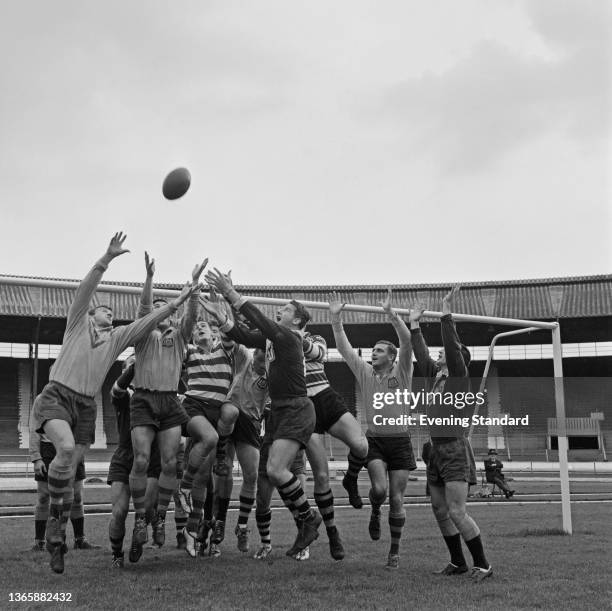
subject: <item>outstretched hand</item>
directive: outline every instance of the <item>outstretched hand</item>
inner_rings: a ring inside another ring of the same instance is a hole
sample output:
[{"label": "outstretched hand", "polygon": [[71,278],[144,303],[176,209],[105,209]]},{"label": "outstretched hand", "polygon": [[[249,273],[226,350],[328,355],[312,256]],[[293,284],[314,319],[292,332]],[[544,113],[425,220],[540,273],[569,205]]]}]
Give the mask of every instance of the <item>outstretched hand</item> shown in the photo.
[{"label": "outstretched hand", "polygon": [[208,263],[208,258],[205,258],[203,262],[200,264],[196,264],[192,272],[192,280],[194,284],[195,284],[199,283],[200,277],[202,273],[206,267]]},{"label": "outstretched hand", "polygon": [[206,282],[226,298],[228,294],[233,288],[233,284],[231,276],[231,271],[226,274],[224,274],[216,268],[213,270],[209,270],[205,277]]},{"label": "outstretched hand", "polygon": [[107,248],[106,254],[112,258],[114,258],[130,251],[127,249],[123,248],[123,244],[127,236],[122,233],[123,232],[119,232],[114,235],[109,244]]},{"label": "outstretched hand", "polygon": [[178,297],[172,302],[174,306],[178,308],[181,304],[187,300],[191,295],[197,292],[202,288],[200,284],[186,283],[183,287]]},{"label": "outstretched hand", "polygon": [[456,284],[458,285],[453,286],[449,292],[445,296],[442,301],[442,311],[443,315],[451,314],[452,310],[453,302],[454,298],[461,288],[460,284]]},{"label": "outstretched hand", "polygon": [[422,316],[426,309],[426,308],[420,305],[416,305],[410,309],[409,314],[409,323],[415,323],[419,322]]},{"label": "outstretched hand", "polygon": [[145,250],[145,265],[148,278],[149,277],[153,277],[155,270],[155,260],[149,257],[149,255]]},{"label": "outstretched hand", "polygon": [[342,302],[338,293],[334,291],[334,292],[330,293],[328,297],[329,307],[330,313],[335,316],[339,316],[342,311],[346,305],[346,302]]},{"label": "outstretched hand", "polygon": [[206,312],[214,318],[215,318],[218,324],[223,324],[227,317],[227,312],[225,306],[225,302],[220,301],[214,289],[212,287],[208,297],[201,295],[199,302]]},{"label": "outstretched hand", "polygon": [[380,304],[387,315],[392,316],[394,312],[391,304],[392,302],[392,290],[388,287],[386,297],[382,302],[381,300]]}]

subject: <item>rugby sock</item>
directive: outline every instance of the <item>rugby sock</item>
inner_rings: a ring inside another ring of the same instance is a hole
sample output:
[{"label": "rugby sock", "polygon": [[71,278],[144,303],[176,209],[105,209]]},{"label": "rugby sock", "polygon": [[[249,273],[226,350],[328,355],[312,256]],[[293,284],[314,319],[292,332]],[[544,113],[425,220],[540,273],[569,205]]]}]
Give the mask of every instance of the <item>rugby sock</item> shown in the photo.
[{"label": "rugby sock", "polygon": [[159,476],[157,511],[158,515],[164,519],[174,491],[176,487],[176,477],[174,473],[172,475],[168,475],[163,472]]},{"label": "rugby sock", "polygon": [[35,519],[35,540],[44,540],[45,536],[46,523],[46,519]]},{"label": "rugby sock", "polygon": [[177,533],[181,531],[183,527],[187,525],[188,516],[182,509],[180,505],[181,504],[176,501],[177,491],[176,488],[173,494],[175,511],[174,514],[174,520]]},{"label": "rugby sock", "polygon": [[84,517],[76,518],[71,517],[71,521],[73,529],[74,537],[75,539],[79,539],[84,538]]},{"label": "rugby sock", "polygon": [[217,443],[216,452],[216,462],[224,462],[226,455],[226,448],[229,435],[223,435],[219,434],[219,438]]},{"label": "rugby sock", "polygon": [[180,484],[180,488],[191,489],[193,486],[193,482],[196,474],[206,458],[206,454],[202,452],[204,445],[199,442],[194,444],[189,453],[189,459]]},{"label": "rugby sock", "polygon": [[81,490],[75,491],[75,492],[72,504],[70,516],[71,520],[72,520],[84,517],[84,511],[82,495]]},{"label": "rugby sock", "polygon": [[213,518],[214,494],[213,486],[209,486],[207,489],[206,496],[204,504],[204,519],[210,522]]},{"label": "rugby sock", "polygon": [[266,513],[258,513],[256,510],[255,518],[262,545],[271,545],[271,536],[270,531],[272,514],[270,509]]},{"label": "rugby sock", "polygon": [[[246,527],[251,510],[255,501],[255,499],[250,496],[248,497],[241,494],[239,496],[239,506],[238,527]],[[242,491],[243,493],[244,486]]]},{"label": "rugby sock", "polygon": [[478,535],[472,539],[466,540],[466,544],[472,556],[474,566],[479,568],[488,569],[489,565],[484,554],[484,551],[480,535]]},{"label": "rugby sock", "polygon": [[329,531],[335,528],[334,519],[334,497],[330,488],[327,492],[319,493],[315,492],[314,497],[317,507],[318,507],[324,522],[326,530]]},{"label": "rugby sock", "polygon": [[74,482],[71,478],[70,482],[70,486],[65,490],[64,495],[62,509],[61,528],[62,534],[65,541],[67,523],[71,515],[72,506],[74,498],[74,488],[73,486]]},{"label": "rugby sock", "polygon": [[453,565],[458,566],[467,565],[466,561],[462,551],[461,538],[460,534],[457,531],[457,534],[451,536],[447,535],[443,537],[447,546],[451,556],[450,561]]},{"label": "rugby sock", "polygon": [[230,498],[222,498],[218,497],[218,507],[216,516],[217,520],[225,522],[227,517],[227,513],[229,506],[230,502]]},{"label": "rugby sock", "polygon": [[119,521],[113,516],[110,521],[108,530],[112,551],[114,556],[122,555],[123,543],[125,532],[125,523]]},{"label": "rugby sock", "polygon": [[72,470],[71,465],[63,465],[59,464],[55,457],[49,466],[48,473],[48,482],[50,501],[50,516],[61,520],[63,508],[64,497],[71,484],[71,474]]},{"label": "rugby sock", "polygon": [[290,479],[285,483],[277,487],[280,496],[284,503],[295,517],[306,518],[310,517],[312,514],[308,500],[302,487],[296,476],[292,475]]},{"label": "rugby sock", "polygon": [[388,521],[390,529],[391,541],[390,554],[399,554],[399,547],[405,521],[406,517],[405,511],[398,513],[389,513]]},{"label": "rugby sock", "polygon": [[365,458],[359,458],[353,454],[352,450],[348,455],[348,468],[346,473],[346,477],[357,480],[359,473],[365,464]]},{"label": "rugby sock", "polygon": [[191,499],[192,503],[192,511],[189,515],[186,524],[187,531],[193,533],[197,533],[203,510],[207,489],[200,486],[192,487]]},{"label": "rugby sock", "polygon": [[145,512],[145,500],[147,480],[146,475],[142,476],[136,476],[130,473],[129,478],[129,487],[133,502],[135,512],[140,516],[143,516]]}]

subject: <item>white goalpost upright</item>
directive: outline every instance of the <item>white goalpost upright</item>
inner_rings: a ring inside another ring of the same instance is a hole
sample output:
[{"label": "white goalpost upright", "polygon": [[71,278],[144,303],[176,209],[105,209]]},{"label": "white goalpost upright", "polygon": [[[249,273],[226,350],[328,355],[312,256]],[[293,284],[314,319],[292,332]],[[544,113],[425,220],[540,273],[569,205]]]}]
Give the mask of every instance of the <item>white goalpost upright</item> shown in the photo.
[{"label": "white goalpost upright", "polygon": [[[552,335],[555,399],[558,434],[558,447],[561,493],[562,515],[562,528],[565,533],[572,534],[572,525],[569,482],[567,429],[565,418],[565,402],[563,380],[562,347],[559,323],[453,313],[453,320],[463,322],[483,323],[522,328],[512,334],[524,333],[529,330],[542,329],[551,331]],[[78,283],[73,281],[63,281],[0,276],[0,285],[29,286],[44,288],[61,288],[76,289]],[[96,290],[109,293],[138,294],[142,292],[142,287],[100,284]],[[381,306],[346,304],[344,311],[375,313],[384,313]],[[252,296],[244,296],[254,303],[264,305],[285,305],[288,299]],[[324,302],[307,301],[300,299],[300,303],[309,308],[320,309],[328,309],[328,304]],[[154,288],[154,295],[173,297],[178,295],[180,291]],[[422,316],[438,319],[442,317],[442,312],[425,311]],[[393,308],[398,314],[408,315],[410,310],[401,308]]]}]

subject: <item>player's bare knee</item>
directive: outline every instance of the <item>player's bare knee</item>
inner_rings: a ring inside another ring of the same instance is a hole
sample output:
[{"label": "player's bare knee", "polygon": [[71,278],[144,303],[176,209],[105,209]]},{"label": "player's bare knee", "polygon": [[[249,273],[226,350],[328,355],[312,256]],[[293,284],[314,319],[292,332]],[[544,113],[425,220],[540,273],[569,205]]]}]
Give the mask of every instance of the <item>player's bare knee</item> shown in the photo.
[{"label": "player's bare knee", "polygon": [[369,495],[371,501],[377,504],[383,504],[386,499],[387,495],[387,489],[385,486],[373,484]]},{"label": "player's bare knee", "polygon": [[172,456],[162,461],[161,466],[162,471],[166,476],[175,477],[176,475],[176,466],[177,462],[176,460],[176,456]]},{"label": "player's bare knee", "polygon": [[133,469],[134,473],[140,476],[146,474],[149,464],[150,456],[145,453],[138,453],[134,455],[133,465]]},{"label": "player's bare knee", "polygon": [[233,426],[237,419],[239,414],[239,409],[234,405],[230,403],[226,403],[221,406],[220,421],[225,425]]},{"label": "player's bare knee", "polygon": [[61,466],[68,466],[72,464],[74,458],[75,450],[75,444],[73,439],[64,439],[59,442],[56,447],[56,456],[54,460],[58,462]]},{"label": "player's bare knee", "polygon": [[358,458],[364,458],[367,456],[369,447],[368,448],[368,443],[366,437],[361,437],[357,443],[353,446],[350,449],[353,455]]}]

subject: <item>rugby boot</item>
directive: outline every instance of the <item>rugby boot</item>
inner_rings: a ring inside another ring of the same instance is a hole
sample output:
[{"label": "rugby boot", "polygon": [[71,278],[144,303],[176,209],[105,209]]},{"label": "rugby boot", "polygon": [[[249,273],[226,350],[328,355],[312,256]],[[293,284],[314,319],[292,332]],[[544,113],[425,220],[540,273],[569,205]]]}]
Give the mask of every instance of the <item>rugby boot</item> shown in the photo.
[{"label": "rugby boot", "polygon": [[310,515],[305,518],[300,517],[298,520],[299,527],[297,536],[293,546],[298,553],[307,547],[317,539],[319,535],[318,529],[323,520],[321,516],[316,510],[311,510]]},{"label": "rugby boot", "polygon": [[310,556],[309,547],[306,547],[306,548],[297,553],[293,558],[297,561],[304,561],[309,560]]},{"label": "rugby boot", "polygon": [[129,552],[129,561],[133,563],[138,562],[143,552],[143,546],[147,541],[148,538],[147,533],[147,524],[144,516],[139,516],[135,518],[135,523],[133,531],[132,540]]},{"label": "rugby boot", "polygon": [[42,540],[36,539],[31,551],[40,552],[45,551],[45,544],[44,540]]},{"label": "rugby boot", "polygon": [[259,560],[265,559],[272,554],[272,546],[268,544],[262,544],[259,549],[253,557],[254,559]]},{"label": "rugby boot", "polygon": [[241,528],[238,524],[235,529],[235,533],[237,537],[237,546],[239,551],[246,553],[249,551],[249,535],[250,531],[247,526]]},{"label": "rugby boot", "polygon": [[216,520],[213,527],[210,542],[211,540],[211,544],[219,545],[224,539],[225,535],[225,522],[220,520]]},{"label": "rugby boot", "polygon": [[466,564],[456,565],[449,562],[445,567],[439,570],[433,572],[433,574],[438,575],[446,576],[462,574],[466,573],[468,571],[468,567]]},{"label": "rugby boot", "polygon": [[329,545],[331,557],[335,560],[340,560],[344,559],[345,555],[343,546],[337,527],[334,526],[332,529],[328,530]]},{"label": "rugby boot", "polygon": [[493,574],[492,566],[489,566],[487,570],[479,567],[474,566],[470,575],[470,577],[474,583],[478,583],[489,577]]},{"label": "rugby boot", "polygon": [[122,552],[118,554],[113,553],[111,568],[116,569],[123,569],[124,567],[124,553]]},{"label": "rugby boot", "polygon": [[385,567],[387,570],[397,570],[399,567],[399,555],[397,554],[391,554],[391,552],[388,556],[388,559],[386,564]]},{"label": "rugby boot", "polygon": [[158,514],[152,519],[152,535],[153,541],[158,547],[162,547],[165,542],[165,517]]},{"label": "rugby boot", "polygon": [[230,473],[230,468],[226,461],[224,457],[217,456],[216,462],[213,467],[213,473],[219,477],[227,477]]},{"label": "rugby boot", "polygon": [[186,540],[185,536],[182,531],[176,534],[177,545],[177,549],[185,549],[186,545]]},{"label": "rugby boot", "polygon": [[360,495],[358,491],[358,483],[357,478],[352,477],[345,475],[342,481],[342,484],[348,494],[349,504],[350,502],[351,506],[357,509],[361,509],[363,506],[363,502]]},{"label": "rugby boot", "polygon": [[187,530],[186,527],[184,527],[182,533],[185,539],[186,544],[185,545],[185,549],[189,556],[195,558],[197,554],[197,543],[195,535]]},{"label": "rugby boot", "polygon": [[74,549],[84,550],[88,550],[101,549],[101,546],[92,544],[87,541],[85,537],[80,537],[75,539],[74,544]]}]

